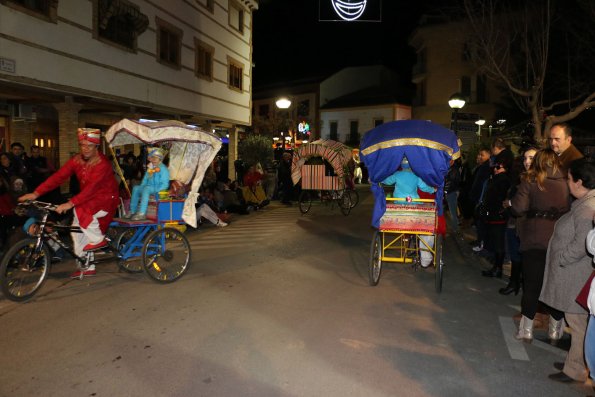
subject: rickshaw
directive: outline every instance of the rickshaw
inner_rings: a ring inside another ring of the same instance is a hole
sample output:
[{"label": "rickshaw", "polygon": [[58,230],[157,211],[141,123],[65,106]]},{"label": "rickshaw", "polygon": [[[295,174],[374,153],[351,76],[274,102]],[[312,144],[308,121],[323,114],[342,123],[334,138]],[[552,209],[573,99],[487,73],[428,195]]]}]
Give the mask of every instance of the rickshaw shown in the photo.
[{"label": "rickshaw", "polygon": [[343,214],[347,216],[358,201],[357,192],[348,186],[351,179],[349,171],[349,165],[352,160],[351,149],[339,142],[321,139],[301,146],[293,153],[291,179],[296,186],[301,180],[301,192],[299,198],[299,209],[302,214],[307,214],[315,203],[325,203],[337,204]]},{"label": "rickshaw", "polygon": [[[441,293],[444,267],[442,248],[444,229],[439,221],[443,211],[444,180],[451,162],[460,156],[459,146],[456,135],[450,130],[428,121],[416,120],[401,120],[382,124],[364,135],[360,148],[360,157],[368,169],[371,186],[375,201],[372,218],[372,225],[375,229],[372,239],[369,267],[369,284],[375,286],[379,282],[383,262],[404,263],[412,264],[416,269],[419,264],[421,250],[430,251],[435,272],[435,290]],[[413,199],[401,197],[387,198],[383,181],[399,169],[404,156],[408,159],[412,171],[427,184],[436,188],[435,198],[430,199]],[[435,243],[429,243],[423,236],[432,236]]]},{"label": "rickshaw", "polygon": [[[145,272],[151,280],[160,283],[170,283],[179,279],[189,268],[192,250],[184,233],[187,225],[197,227],[196,210],[198,191],[206,171],[222,145],[220,138],[211,133],[178,121],[144,122],[123,119],[109,128],[105,135],[105,139],[111,149],[117,146],[137,144],[163,147],[169,152],[170,190],[159,193],[159,197],[153,197],[149,203],[146,220],[136,221],[115,217],[108,231],[111,255],[95,255],[89,251],[82,257],[76,256],[71,248],[59,238],[58,230],[77,232],[77,227],[55,224],[48,220],[49,213],[56,207],[52,204],[35,201],[23,204],[35,207],[41,214],[37,233],[16,243],[4,256],[0,265],[0,287],[7,298],[16,301],[25,301],[31,298],[41,287],[49,272],[52,257],[49,244],[58,245],[73,255],[83,270],[97,263],[116,259],[120,269],[132,273]],[[114,157],[116,171],[122,178],[122,173]]]}]

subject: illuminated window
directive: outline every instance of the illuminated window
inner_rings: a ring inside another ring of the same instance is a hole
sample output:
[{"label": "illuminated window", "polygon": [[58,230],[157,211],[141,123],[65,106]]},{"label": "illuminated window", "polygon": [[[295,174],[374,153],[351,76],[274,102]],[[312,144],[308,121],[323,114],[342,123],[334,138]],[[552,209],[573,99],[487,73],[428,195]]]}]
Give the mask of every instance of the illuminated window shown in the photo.
[{"label": "illuminated window", "polygon": [[228,86],[232,89],[240,91],[244,90],[243,89],[243,66],[240,62],[236,61],[229,57],[228,58]]},{"label": "illuminated window", "polygon": [[229,25],[231,26],[239,32],[243,34],[244,32],[244,10],[239,4],[234,1],[230,0],[229,3]]},{"label": "illuminated window", "polygon": [[169,66],[174,67],[178,69],[181,68],[181,56],[182,36],[183,34],[182,30],[157,17],[156,19],[157,25],[157,53],[158,61]]},{"label": "illuminated window", "polygon": [[212,81],[213,77],[213,69],[214,47],[195,39],[196,57],[196,68],[195,72],[198,77]]}]

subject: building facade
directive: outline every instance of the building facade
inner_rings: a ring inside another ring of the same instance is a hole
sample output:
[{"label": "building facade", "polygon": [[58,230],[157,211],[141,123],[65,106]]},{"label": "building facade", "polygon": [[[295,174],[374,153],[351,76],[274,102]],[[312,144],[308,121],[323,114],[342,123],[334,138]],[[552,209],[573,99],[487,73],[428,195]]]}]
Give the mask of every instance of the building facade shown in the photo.
[{"label": "building facade", "polygon": [[252,62],[252,12],[258,8],[257,0],[187,0],[165,1],[131,0],[0,0],[0,132],[4,151],[11,142],[20,142],[27,148],[32,144],[42,145],[42,152],[58,165],[65,162],[77,149],[76,128],[81,127],[97,127],[104,131],[121,118],[176,119],[209,129],[223,129],[230,134],[230,164],[233,164],[237,131],[251,124]]},{"label": "building facade", "polygon": [[465,38],[468,31],[463,22],[454,22],[442,17],[423,16],[419,26],[410,37],[409,43],[416,50],[417,60],[412,71],[412,81],[417,87],[412,109],[413,118],[432,121],[453,129],[453,112],[448,103],[450,96],[456,93],[462,94],[466,100],[464,108],[459,111],[457,117],[458,134],[466,145],[477,141],[480,127],[474,123],[480,118],[486,120],[485,128],[497,122],[496,108],[495,103],[502,98],[502,94],[492,81],[486,79],[469,60],[465,48]]}]

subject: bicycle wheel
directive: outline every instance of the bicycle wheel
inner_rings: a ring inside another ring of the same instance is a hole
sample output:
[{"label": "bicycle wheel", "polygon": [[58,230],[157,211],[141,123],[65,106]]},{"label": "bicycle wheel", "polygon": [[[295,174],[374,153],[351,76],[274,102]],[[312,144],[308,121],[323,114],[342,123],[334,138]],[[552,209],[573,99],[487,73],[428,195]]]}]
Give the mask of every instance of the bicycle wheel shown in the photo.
[{"label": "bicycle wheel", "polygon": [[306,190],[302,190],[299,197],[299,207],[301,214],[305,214],[311,209],[312,205],[312,193]]},{"label": "bicycle wheel", "polygon": [[339,195],[339,197],[337,198],[340,209],[342,214],[346,216],[350,213],[352,207],[351,200],[351,196],[349,191],[347,190],[343,190]]},{"label": "bicycle wheel", "polygon": [[151,279],[160,283],[170,283],[180,278],[188,269],[190,263],[191,251],[188,240],[183,233],[173,228],[162,228],[151,232],[146,238],[142,251],[142,261],[144,269]]},{"label": "bicycle wheel", "polygon": [[442,258],[442,244],[443,240],[442,235],[436,233],[435,244],[435,256],[434,260],[435,274],[435,288],[437,293],[440,293],[442,290],[443,277],[444,265]]},{"label": "bicycle wheel", "polygon": [[354,208],[359,202],[359,194],[357,190],[353,189],[354,190],[349,190],[350,197],[351,203],[351,208]]},{"label": "bicycle wheel", "polygon": [[369,283],[371,286],[375,286],[378,284],[380,277],[382,265],[382,239],[381,232],[375,230],[372,240],[370,253],[369,272]]},{"label": "bicycle wheel", "polygon": [[120,269],[129,273],[138,273],[143,272],[144,268],[141,260],[142,256],[142,247],[129,247],[128,245],[135,241],[135,237],[137,229],[131,228],[127,228],[119,233],[115,240],[115,250],[117,254],[126,256],[128,258],[120,257],[117,262]]},{"label": "bicycle wheel", "polygon": [[49,249],[44,243],[40,250],[36,250],[37,239],[30,238],[19,241],[6,252],[0,264],[0,287],[5,297],[10,300],[19,302],[28,300],[38,291],[49,273],[51,262],[51,254]]}]

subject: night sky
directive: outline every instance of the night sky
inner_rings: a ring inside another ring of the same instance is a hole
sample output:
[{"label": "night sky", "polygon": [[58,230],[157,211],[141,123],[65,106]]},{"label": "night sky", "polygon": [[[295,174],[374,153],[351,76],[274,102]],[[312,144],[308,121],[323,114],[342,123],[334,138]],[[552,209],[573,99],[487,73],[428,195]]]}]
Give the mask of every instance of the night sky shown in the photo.
[{"label": "night sky", "polygon": [[410,82],[410,69],[415,60],[414,50],[407,45],[408,38],[423,13],[433,9],[431,3],[440,3],[430,0],[412,1],[382,0],[382,22],[318,22],[319,0],[260,0],[258,10],[254,12],[254,88],[269,84],[320,76],[325,77],[345,67],[378,64],[383,64],[396,70],[404,82]]}]

